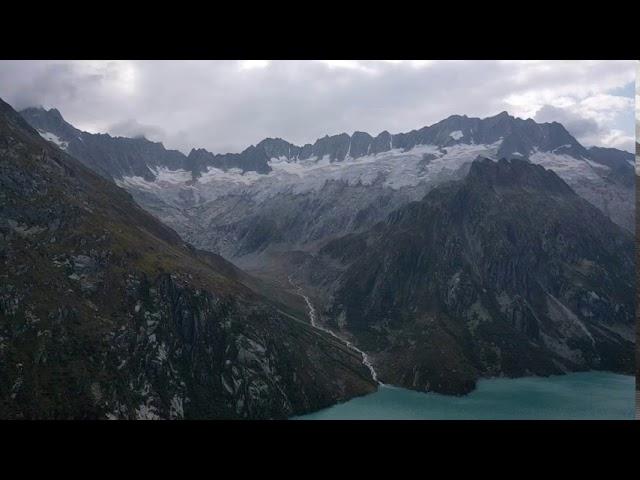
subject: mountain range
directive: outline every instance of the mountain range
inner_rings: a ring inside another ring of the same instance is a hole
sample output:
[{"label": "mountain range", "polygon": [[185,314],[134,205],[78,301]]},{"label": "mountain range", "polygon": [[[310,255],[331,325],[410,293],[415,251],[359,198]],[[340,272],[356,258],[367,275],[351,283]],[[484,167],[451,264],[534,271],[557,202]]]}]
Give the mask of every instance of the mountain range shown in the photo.
[{"label": "mountain range", "polygon": [[[66,122],[56,109],[29,108],[20,113],[33,127],[92,169],[129,190],[139,203],[174,228],[194,245],[234,258],[259,252],[280,242],[284,249],[301,248],[356,229],[370,227],[403,203],[421,198],[430,188],[444,181],[463,176],[470,163],[478,156],[493,158],[524,158],[556,171],[574,190],[625,229],[633,231],[635,223],[634,157],[631,153],[610,148],[584,147],[559,123],[538,123],[513,117],[506,112],[484,119],[455,115],[435,124],[411,132],[392,135],[385,131],[374,137],[364,132],[326,136],[301,147],[281,139],[267,138],[237,154],[214,154],[203,149],[193,149],[188,156],[142,138],[133,139],[81,132]],[[284,232],[282,238],[261,241],[265,230]],[[300,218],[299,212],[309,210],[320,209],[307,218]]]},{"label": "mountain range", "polygon": [[[236,154],[215,154],[198,148],[185,155],[148,140],[82,132],[68,123],[56,109],[29,108],[18,114],[2,103],[0,146],[2,169],[1,252],[7,270],[2,297],[2,414],[17,418],[82,416],[92,418],[284,418],[375,390],[376,380],[417,390],[454,394],[469,393],[483,377],[541,375],[593,369],[634,372],[634,279],[635,175],[633,154],[614,149],[582,146],[562,125],[515,118],[506,113],[483,119],[455,115],[428,127],[401,134],[359,132],[327,136],[303,147],[270,137]],[[66,406],[61,399],[74,393],[76,398]]]},{"label": "mountain range", "polygon": [[432,125],[406,133],[390,134],[386,130],[374,137],[365,132],[345,133],[319,138],[312,144],[298,146],[279,138],[267,138],[239,153],[214,154],[202,148],[194,149],[187,156],[176,150],[166,150],[162,144],[143,138],[112,137],[107,134],[91,134],[77,129],[65,121],[58,110],[32,107],[19,112],[27,121],[66,151],[88,163],[92,161],[95,169],[113,178],[135,175],[148,179],[158,178],[154,170],[163,167],[173,170],[181,169],[191,172],[195,179],[210,168],[225,170],[237,169],[243,172],[253,171],[264,175],[272,170],[269,162],[275,158],[297,161],[326,158],[331,162],[341,162],[400,149],[406,152],[420,145],[436,145],[443,148],[461,144],[489,145],[501,142],[495,154],[499,157],[523,156],[527,157],[536,152],[552,152],[585,159],[613,169],[623,169],[634,162],[632,153],[612,148],[593,147],[585,148],[558,122],[544,123],[512,117],[506,112],[484,119],[454,115]]}]

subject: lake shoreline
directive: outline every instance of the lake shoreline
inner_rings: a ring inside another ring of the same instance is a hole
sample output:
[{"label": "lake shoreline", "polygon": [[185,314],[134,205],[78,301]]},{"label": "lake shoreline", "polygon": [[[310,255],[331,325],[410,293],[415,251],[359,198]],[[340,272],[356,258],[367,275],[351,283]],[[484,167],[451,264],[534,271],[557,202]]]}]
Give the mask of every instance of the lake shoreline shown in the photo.
[{"label": "lake shoreline", "polygon": [[545,376],[483,378],[478,381],[476,389],[468,395],[460,396],[416,391],[393,385],[380,385],[376,392],[354,398],[321,410],[300,416],[289,417],[293,420],[336,419],[589,419],[633,419],[635,415],[635,376],[598,370]]}]

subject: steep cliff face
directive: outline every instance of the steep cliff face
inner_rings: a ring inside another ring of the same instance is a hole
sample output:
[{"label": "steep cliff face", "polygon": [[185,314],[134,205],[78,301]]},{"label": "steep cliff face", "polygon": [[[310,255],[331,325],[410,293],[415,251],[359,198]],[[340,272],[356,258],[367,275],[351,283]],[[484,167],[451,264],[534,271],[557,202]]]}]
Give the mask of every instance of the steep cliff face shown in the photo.
[{"label": "steep cliff face", "polygon": [[371,352],[382,381],[414,388],[461,394],[472,389],[477,378],[485,376],[547,374],[586,369],[603,369],[629,373],[634,371],[635,274],[633,237],[605,217],[600,211],[576,195],[555,173],[522,160],[484,160],[474,162],[466,179],[435,188],[420,201],[402,207],[370,231],[329,242],[315,262],[327,264],[338,262],[337,273],[319,279],[320,286],[333,292],[331,306],[323,313],[330,324],[352,334],[363,349]]},{"label": "steep cliff face", "polygon": [[216,255],[199,251],[184,243],[177,234],[137,206],[128,193],[94,173],[44,139],[5,103],[0,101],[0,375],[0,418],[282,418],[320,408],[376,388],[360,357],[336,339],[312,328],[298,309],[282,296],[274,297],[256,281]]}]

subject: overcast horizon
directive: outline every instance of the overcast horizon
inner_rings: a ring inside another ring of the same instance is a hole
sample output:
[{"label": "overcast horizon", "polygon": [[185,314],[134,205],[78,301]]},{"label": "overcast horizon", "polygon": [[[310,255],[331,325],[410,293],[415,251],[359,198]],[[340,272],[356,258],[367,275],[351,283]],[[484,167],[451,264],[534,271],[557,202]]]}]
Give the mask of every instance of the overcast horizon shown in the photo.
[{"label": "overcast horizon", "polygon": [[559,121],[585,146],[597,145],[635,151],[636,61],[218,61],[49,61],[0,61],[0,96],[17,109],[35,106],[58,109],[68,122],[85,131],[130,137],[141,136],[187,153],[193,148],[204,148],[215,153],[239,152],[267,137],[279,137],[299,145],[310,143],[326,135],[364,131],[374,135],[386,130],[392,133],[405,132],[435,123],[453,114],[485,118],[507,110],[513,116],[544,122]]}]

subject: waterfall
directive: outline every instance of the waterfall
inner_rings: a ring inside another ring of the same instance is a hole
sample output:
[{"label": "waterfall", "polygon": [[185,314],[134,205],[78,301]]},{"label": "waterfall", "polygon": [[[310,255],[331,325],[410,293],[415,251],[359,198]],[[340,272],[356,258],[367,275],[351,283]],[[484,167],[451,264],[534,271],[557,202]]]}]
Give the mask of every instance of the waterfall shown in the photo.
[{"label": "waterfall", "polygon": [[351,342],[341,337],[327,328],[317,323],[317,317],[315,308],[307,295],[305,295],[300,286],[295,285],[290,275],[288,278],[290,283],[296,290],[298,295],[304,299],[307,306],[311,325],[316,329],[324,332],[339,340],[343,343],[350,349],[356,352],[361,356],[363,365],[365,365],[369,370],[374,381],[378,384],[383,385],[378,379],[377,372],[370,361],[369,356]]}]

